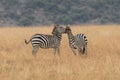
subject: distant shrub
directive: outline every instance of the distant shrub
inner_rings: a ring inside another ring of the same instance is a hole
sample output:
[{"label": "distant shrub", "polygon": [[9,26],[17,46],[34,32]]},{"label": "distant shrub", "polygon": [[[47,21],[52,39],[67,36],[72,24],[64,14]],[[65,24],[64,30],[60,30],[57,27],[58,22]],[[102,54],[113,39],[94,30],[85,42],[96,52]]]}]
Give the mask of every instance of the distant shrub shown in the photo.
[{"label": "distant shrub", "polygon": [[33,21],[34,18],[32,16],[24,15],[23,16],[22,15],[18,21],[18,25],[23,26],[28,26],[32,25]]},{"label": "distant shrub", "polygon": [[43,7],[44,5],[43,1],[41,0],[28,0],[25,5],[26,8],[30,8],[34,9]]}]

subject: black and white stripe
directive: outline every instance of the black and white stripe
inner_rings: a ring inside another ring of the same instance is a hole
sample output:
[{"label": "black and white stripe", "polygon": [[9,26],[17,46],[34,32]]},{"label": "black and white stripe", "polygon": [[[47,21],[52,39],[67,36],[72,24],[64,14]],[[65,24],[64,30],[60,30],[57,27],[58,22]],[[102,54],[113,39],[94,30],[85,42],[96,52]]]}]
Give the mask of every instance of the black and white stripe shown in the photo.
[{"label": "black and white stripe", "polygon": [[59,46],[60,48],[60,44],[62,37],[62,33],[65,33],[65,28],[62,27],[58,25],[56,25],[53,30],[52,33],[52,35],[40,34],[36,34],[31,37],[31,38],[27,43],[26,39],[25,42],[27,45],[30,41],[31,43],[33,48],[32,53],[34,56],[36,54],[40,46],[41,49],[42,48],[52,48],[56,51],[54,53],[58,52],[59,53],[60,53]]},{"label": "black and white stripe", "polygon": [[83,34],[79,34],[73,35],[71,30],[69,26],[67,24],[66,30],[67,36],[68,34],[69,45],[71,48],[74,54],[76,55],[75,49],[77,49],[80,55],[82,53],[83,54],[87,54],[87,39],[85,35]]}]

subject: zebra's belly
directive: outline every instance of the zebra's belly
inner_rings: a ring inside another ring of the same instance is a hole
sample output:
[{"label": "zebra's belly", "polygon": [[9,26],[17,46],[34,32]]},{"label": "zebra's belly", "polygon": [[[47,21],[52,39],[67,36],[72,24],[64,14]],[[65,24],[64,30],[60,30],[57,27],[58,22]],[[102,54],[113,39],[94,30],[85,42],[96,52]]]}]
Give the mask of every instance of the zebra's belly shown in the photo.
[{"label": "zebra's belly", "polygon": [[71,45],[69,42],[69,45],[75,49],[77,49],[77,47],[75,43],[71,43]]},{"label": "zebra's belly", "polygon": [[48,48],[52,48],[49,46],[41,46],[41,45],[38,47],[47,49]]},{"label": "zebra's belly", "polygon": [[77,49],[77,46],[73,46],[74,49]]},{"label": "zebra's belly", "polygon": [[48,49],[49,48],[54,48],[57,47],[53,45],[45,46],[39,45],[40,48]]},{"label": "zebra's belly", "polygon": [[40,46],[40,48],[42,48],[47,49],[51,47],[46,47]]}]

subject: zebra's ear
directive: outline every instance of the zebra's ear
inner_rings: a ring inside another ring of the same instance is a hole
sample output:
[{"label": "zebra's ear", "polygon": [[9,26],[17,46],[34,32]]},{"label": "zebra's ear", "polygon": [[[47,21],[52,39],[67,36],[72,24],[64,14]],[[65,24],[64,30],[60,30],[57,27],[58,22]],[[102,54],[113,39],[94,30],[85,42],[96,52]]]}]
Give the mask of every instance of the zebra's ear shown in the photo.
[{"label": "zebra's ear", "polygon": [[70,28],[70,24],[68,24],[65,26]]},{"label": "zebra's ear", "polygon": [[55,25],[52,31],[52,34],[54,34],[56,29],[56,27]]},{"label": "zebra's ear", "polygon": [[66,25],[70,27],[71,25],[70,24]]},{"label": "zebra's ear", "polygon": [[67,27],[65,28],[70,29],[70,25],[69,24],[65,26]]},{"label": "zebra's ear", "polygon": [[58,24],[54,24],[54,27],[58,27],[60,25]]},{"label": "zebra's ear", "polygon": [[56,28],[59,27],[59,24],[54,24],[54,27],[52,33],[53,34],[56,32]]}]

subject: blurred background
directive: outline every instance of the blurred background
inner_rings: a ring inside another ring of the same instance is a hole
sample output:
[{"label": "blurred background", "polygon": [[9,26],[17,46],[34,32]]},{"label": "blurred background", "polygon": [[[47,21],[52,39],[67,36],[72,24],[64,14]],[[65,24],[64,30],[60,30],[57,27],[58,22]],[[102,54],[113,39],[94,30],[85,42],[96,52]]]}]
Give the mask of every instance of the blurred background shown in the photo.
[{"label": "blurred background", "polygon": [[120,24],[120,0],[0,0],[0,26],[31,26],[46,25],[50,25],[55,23],[62,24]]},{"label": "blurred background", "polygon": [[[0,0],[0,80],[120,80],[120,24],[120,0]],[[70,48],[67,34],[63,34],[60,49],[60,57],[58,54],[54,55],[53,53],[53,49],[42,49],[40,48],[36,56],[37,57],[33,57],[32,52],[32,44],[26,45],[24,39],[29,40],[31,36],[37,33],[40,34],[45,34],[52,35],[53,24],[70,24],[74,27],[71,28],[73,35],[79,34],[81,33],[87,35],[88,42],[87,55],[80,56],[79,53],[75,56]]]}]

